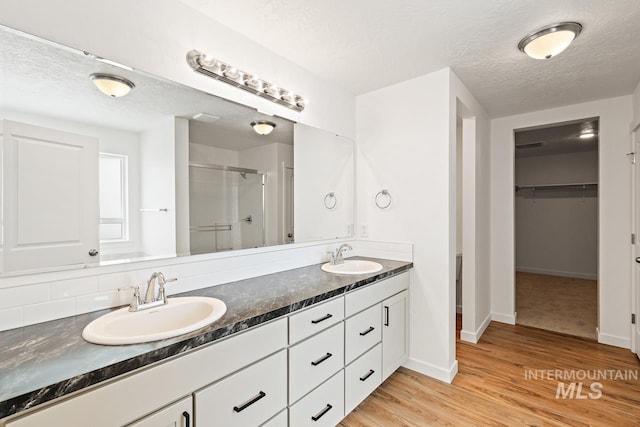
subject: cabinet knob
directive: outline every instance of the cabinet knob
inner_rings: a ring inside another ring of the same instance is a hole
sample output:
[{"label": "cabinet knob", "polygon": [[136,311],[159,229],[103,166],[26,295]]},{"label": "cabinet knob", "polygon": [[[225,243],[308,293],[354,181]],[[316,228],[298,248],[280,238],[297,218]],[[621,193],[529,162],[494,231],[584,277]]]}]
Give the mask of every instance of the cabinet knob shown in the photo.
[{"label": "cabinet knob", "polygon": [[88,254],[93,257],[98,255],[99,253],[99,251],[95,249],[90,249],[92,250],[89,250]]}]

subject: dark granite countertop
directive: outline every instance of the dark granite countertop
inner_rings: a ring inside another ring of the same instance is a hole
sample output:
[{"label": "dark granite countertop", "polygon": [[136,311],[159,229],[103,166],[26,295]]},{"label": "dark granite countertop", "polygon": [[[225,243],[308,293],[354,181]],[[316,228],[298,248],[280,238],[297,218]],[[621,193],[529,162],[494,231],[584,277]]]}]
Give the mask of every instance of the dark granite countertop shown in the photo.
[{"label": "dark granite countertop", "polygon": [[219,298],[227,304],[227,311],[221,319],[210,325],[194,332],[169,339],[143,344],[116,346],[94,345],[83,340],[81,334],[86,324],[112,310],[103,310],[24,327],[0,333],[0,419],[73,392],[196,348],[349,291],[412,268],[413,263],[357,257],[377,261],[383,265],[383,270],[377,273],[358,275],[336,275],[322,272],[319,264],[197,290],[185,293],[179,296],[199,295]]}]

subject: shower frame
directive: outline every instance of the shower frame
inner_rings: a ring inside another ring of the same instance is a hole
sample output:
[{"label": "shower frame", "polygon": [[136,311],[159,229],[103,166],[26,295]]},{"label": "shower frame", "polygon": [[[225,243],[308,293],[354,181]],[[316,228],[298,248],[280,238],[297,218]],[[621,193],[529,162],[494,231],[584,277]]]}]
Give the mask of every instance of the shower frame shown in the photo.
[{"label": "shower frame", "polygon": [[266,175],[255,169],[244,168],[232,166],[212,164],[197,162],[189,162],[189,167],[209,169],[240,173],[241,175],[252,174],[261,175],[261,195],[262,217],[262,247],[266,246],[266,219],[265,215],[266,211],[265,208],[265,187]]}]

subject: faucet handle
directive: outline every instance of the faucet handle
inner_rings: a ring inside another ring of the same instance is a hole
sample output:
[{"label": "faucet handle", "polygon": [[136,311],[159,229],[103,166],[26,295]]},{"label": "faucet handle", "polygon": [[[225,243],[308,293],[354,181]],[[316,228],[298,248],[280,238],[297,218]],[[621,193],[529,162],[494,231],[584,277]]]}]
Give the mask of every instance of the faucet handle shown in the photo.
[{"label": "faucet handle", "polygon": [[129,311],[138,311],[138,306],[142,303],[140,295],[140,287],[138,286],[128,286],[120,288],[116,290],[121,291],[133,289],[133,296],[130,304],[129,305]]},{"label": "faucet handle", "polygon": [[329,251],[326,253],[330,255],[330,259],[329,260],[330,264],[335,265],[336,261],[336,253],[333,252],[333,251]]},{"label": "faucet handle", "polygon": [[158,285],[159,285],[157,301],[163,300],[162,301],[166,304],[167,302],[167,298],[164,286],[168,283],[170,282],[174,282],[178,280],[177,278],[172,278],[168,279],[165,279],[161,281],[159,281]]}]

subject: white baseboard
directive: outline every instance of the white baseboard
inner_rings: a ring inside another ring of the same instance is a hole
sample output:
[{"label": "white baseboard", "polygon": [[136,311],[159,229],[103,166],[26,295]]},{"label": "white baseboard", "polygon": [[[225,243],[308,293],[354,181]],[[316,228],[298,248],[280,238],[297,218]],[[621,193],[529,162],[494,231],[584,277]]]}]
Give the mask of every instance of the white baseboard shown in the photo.
[{"label": "white baseboard", "polygon": [[458,371],[458,361],[456,360],[449,369],[444,369],[428,363],[410,358],[405,361],[406,362],[402,365],[407,368],[436,379],[450,384],[453,380]]},{"label": "white baseboard", "polygon": [[600,332],[597,328],[598,340],[599,343],[628,349],[631,349],[631,340],[628,338],[617,336],[607,334]]},{"label": "white baseboard", "polygon": [[510,314],[492,313],[491,314],[491,320],[503,323],[514,325],[516,324],[516,315],[515,313],[511,315]]},{"label": "white baseboard", "polygon": [[598,280],[597,274],[561,271],[546,269],[535,268],[525,267],[520,267],[516,266],[515,270],[518,272],[530,273],[563,277],[575,278],[591,280]]},{"label": "white baseboard", "polygon": [[472,332],[461,330],[460,335],[461,340],[475,344],[477,344],[480,338],[486,329],[489,325],[492,319],[492,315],[490,313],[477,329],[475,332]]}]

